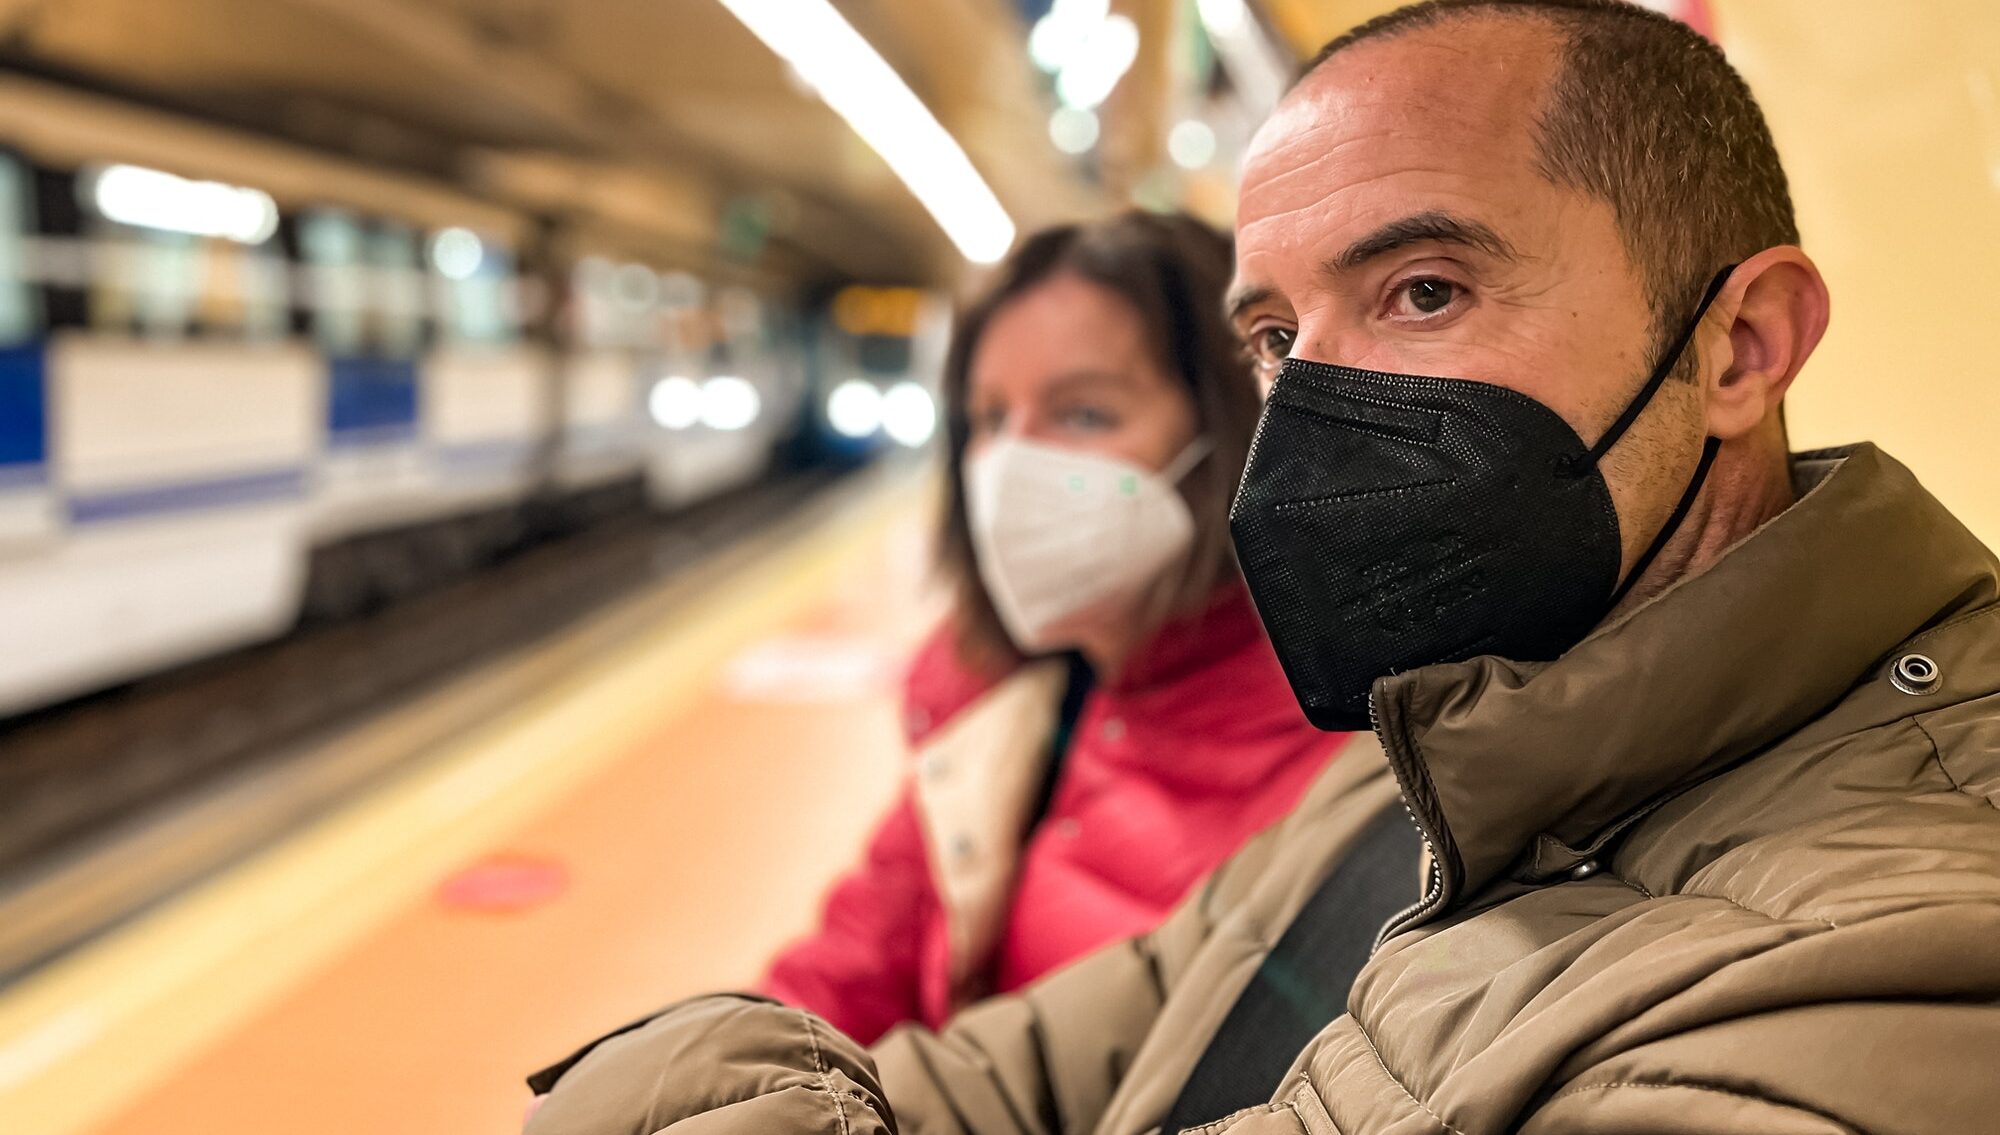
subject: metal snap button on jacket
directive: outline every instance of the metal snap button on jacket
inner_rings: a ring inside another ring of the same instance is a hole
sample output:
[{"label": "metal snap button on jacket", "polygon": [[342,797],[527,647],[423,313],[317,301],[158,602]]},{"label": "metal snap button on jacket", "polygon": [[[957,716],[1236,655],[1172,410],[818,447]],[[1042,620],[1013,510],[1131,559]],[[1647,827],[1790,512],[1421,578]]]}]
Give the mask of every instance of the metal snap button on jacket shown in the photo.
[{"label": "metal snap button on jacket", "polygon": [[1941,670],[1933,659],[1923,654],[1911,653],[1898,658],[1890,669],[1890,679],[1895,688],[1907,694],[1916,695],[1926,695],[1934,692],[1940,687],[1942,679]]}]

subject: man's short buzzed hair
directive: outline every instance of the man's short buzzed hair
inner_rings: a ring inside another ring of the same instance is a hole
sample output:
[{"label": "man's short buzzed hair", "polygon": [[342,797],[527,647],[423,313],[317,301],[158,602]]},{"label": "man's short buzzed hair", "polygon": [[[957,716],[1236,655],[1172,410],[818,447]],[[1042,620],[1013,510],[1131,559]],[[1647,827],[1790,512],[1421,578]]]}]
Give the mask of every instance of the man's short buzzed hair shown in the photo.
[{"label": "man's short buzzed hair", "polygon": [[1682,22],[1622,0],[1426,0],[1370,20],[1327,44],[1303,71],[1304,76],[1353,45],[1476,16],[1530,17],[1553,25],[1560,38],[1558,70],[1537,128],[1538,168],[1549,180],[1607,201],[1654,307],[1657,334],[1664,340],[1690,315],[1706,283],[1720,269],[1770,247],[1799,242],[1786,176],[1763,115],[1747,85],[1714,44]]}]

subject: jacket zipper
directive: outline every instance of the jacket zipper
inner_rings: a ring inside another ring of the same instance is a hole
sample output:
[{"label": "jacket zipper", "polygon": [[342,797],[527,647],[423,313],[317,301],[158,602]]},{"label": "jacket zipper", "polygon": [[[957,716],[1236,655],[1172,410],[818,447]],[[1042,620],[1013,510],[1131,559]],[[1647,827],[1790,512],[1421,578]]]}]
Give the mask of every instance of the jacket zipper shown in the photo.
[{"label": "jacket zipper", "polygon": [[1387,939],[1405,927],[1428,918],[1445,904],[1447,896],[1439,849],[1429,827],[1412,806],[1410,759],[1392,740],[1380,721],[1375,695],[1371,689],[1366,700],[1371,728],[1381,744],[1400,783],[1399,799],[1407,816],[1418,832],[1427,852],[1426,889],[1420,900],[1390,919],[1377,933],[1371,952],[1378,950]]}]

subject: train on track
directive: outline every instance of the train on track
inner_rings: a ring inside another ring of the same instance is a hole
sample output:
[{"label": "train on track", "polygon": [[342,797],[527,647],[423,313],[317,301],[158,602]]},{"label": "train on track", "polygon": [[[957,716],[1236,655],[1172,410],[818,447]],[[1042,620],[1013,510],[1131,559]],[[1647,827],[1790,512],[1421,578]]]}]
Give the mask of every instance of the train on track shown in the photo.
[{"label": "train on track", "polygon": [[780,450],[859,458],[889,444],[922,445],[935,423],[934,374],[944,329],[935,298],[896,289],[849,289],[815,302],[778,288],[715,284],[564,232],[562,222],[427,179],[21,75],[0,75],[0,715],[15,713],[288,631],[301,617],[342,617],[480,565],[542,525],[574,525],[615,507],[677,508],[758,479]]}]

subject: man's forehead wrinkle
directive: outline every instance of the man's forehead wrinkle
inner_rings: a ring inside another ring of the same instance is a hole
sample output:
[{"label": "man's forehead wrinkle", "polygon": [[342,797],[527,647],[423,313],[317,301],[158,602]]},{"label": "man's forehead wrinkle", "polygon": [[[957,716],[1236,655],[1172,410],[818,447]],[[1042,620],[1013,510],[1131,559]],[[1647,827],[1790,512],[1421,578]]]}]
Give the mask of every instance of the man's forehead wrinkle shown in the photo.
[{"label": "man's forehead wrinkle", "polygon": [[1318,119],[1302,121],[1298,128],[1281,137],[1266,138],[1266,146],[1246,163],[1240,197],[1243,215],[1254,216],[1266,210],[1287,214],[1392,171],[1407,173],[1433,172],[1449,176],[1456,172],[1439,165],[1438,150],[1408,145],[1397,133],[1392,122],[1381,118],[1357,121],[1357,117],[1337,108]]},{"label": "man's forehead wrinkle", "polygon": [[[1292,145],[1266,155],[1267,161],[1260,161],[1255,168],[1248,170],[1243,196],[1246,206],[1261,201],[1269,195],[1286,196],[1288,189],[1297,189],[1301,183],[1308,183],[1306,191],[1322,198],[1341,188],[1339,184],[1323,187],[1312,184],[1324,180],[1324,167],[1341,161],[1348,156],[1347,152],[1376,140],[1376,134],[1322,139],[1323,144],[1307,145],[1308,139],[1300,138]],[[1284,161],[1295,150],[1307,151],[1298,160]],[[1265,173],[1265,168],[1281,161],[1281,165]]]},{"label": "man's forehead wrinkle", "polygon": [[1319,175],[1328,164],[1354,157],[1360,165],[1397,162],[1411,168],[1458,159],[1460,164],[1499,161],[1531,168],[1534,158],[1533,132],[1539,113],[1527,113],[1517,100],[1463,98],[1444,90],[1324,89],[1300,100],[1294,112],[1262,133],[1244,166],[1246,197],[1269,186]]},{"label": "man's forehead wrinkle", "polygon": [[[1245,181],[1240,227],[1245,236],[1308,212],[1339,212],[1339,224],[1316,230],[1321,237],[1342,236],[1342,245],[1376,226],[1417,217],[1448,218],[1461,223],[1466,243],[1480,245],[1497,254],[1520,256],[1507,240],[1501,239],[1488,216],[1487,181],[1471,170],[1445,165],[1429,154],[1430,161],[1394,164],[1344,177],[1313,177],[1314,166],[1340,158],[1336,152],[1319,155],[1303,166],[1286,168],[1260,180]],[[1385,179],[1416,186],[1385,195],[1380,192]]]}]

